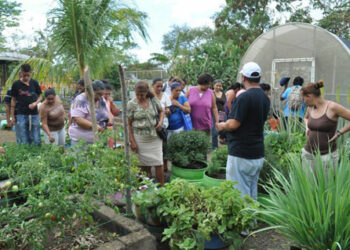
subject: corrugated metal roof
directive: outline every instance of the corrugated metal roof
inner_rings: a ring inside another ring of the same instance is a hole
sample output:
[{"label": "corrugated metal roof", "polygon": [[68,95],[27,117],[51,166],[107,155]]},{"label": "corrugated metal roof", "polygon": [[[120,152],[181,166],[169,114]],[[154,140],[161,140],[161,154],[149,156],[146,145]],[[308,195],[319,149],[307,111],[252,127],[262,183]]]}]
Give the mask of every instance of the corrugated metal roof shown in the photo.
[{"label": "corrugated metal roof", "polygon": [[3,61],[20,61],[25,60],[29,58],[31,58],[27,55],[22,54],[15,52],[0,52],[0,60]]}]

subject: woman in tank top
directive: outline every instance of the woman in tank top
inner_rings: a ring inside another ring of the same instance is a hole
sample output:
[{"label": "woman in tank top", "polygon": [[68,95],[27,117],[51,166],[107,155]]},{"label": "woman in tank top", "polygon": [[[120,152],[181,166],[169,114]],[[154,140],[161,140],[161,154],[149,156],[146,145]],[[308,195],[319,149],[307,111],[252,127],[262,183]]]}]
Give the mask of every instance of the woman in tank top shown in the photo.
[{"label": "woman in tank top", "polygon": [[64,108],[60,99],[56,94],[54,89],[48,88],[44,93],[45,97],[45,101],[40,105],[39,112],[42,123],[42,129],[44,130],[45,144],[53,143],[56,145],[65,145],[65,131],[64,124],[66,119],[65,114]]},{"label": "woman in tank top", "polygon": [[324,86],[323,80],[316,83],[309,83],[301,88],[301,95],[305,103],[308,107],[304,119],[306,126],[306,134],[308,138],[306,145],[302,150],[303,160],[306,160],[315,172],[314,157],[320,151],[323,166],[327,166],[331,160],[334,168],[338,162],[338,158],[339,158],[336,145],[336,139],[350,130],[350,123],[341,129],[337,130],[339,116],[350,121],[350,111],[341,105],[332,101],[326,100],[322,97],[320,89]]},{"label": "woman in tank top", "polygon": [[[223,89],[222,80],[218,79],[214,81],[214,91],[219,118],[219,122],[225,122],[227,118],[226,111],[225,112],[226,106],[225,108],[226,102],[226,97],[222,90]],[[216,149],[218,146],[218,136],[219,134],[215,126],[215,121],[213,118],[213,125],[211,133],[212,133],[212,149]],[[220,139],[223,139],[223,136],[220,136]]]}]

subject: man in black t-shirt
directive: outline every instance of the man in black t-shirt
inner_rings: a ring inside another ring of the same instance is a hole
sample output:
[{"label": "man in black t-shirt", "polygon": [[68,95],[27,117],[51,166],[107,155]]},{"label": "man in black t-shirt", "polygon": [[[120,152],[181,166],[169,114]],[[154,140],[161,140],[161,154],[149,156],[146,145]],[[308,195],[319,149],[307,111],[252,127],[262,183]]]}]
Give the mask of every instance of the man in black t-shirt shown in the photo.
[{"label": "man in black t-shirt", "polygon": [[11,91],[11,108],[12,124],[16,126],[16,135],[17,143],[22,144],[30,144],[39,145],[41,144],[40,133],[40,118],[39,118],[37,105],[41,100],[41,94],[42,92],[39,85],[37,81],[31,78],[31,68],[29,64],[23,64],[21,67],[20,76],[20,80],[15,81],[12,86]]},{"label": "man in black t-shirt", "polygon": [[229,152],[226,169],[226,179],[233,181],[238,182],[235,187],[241,191],[242,195],[248,195],[257,200],[257,185],[259,176],[264,160],[264,138],[263,134],[264,124],[266,120],[270,105],[270,100],[259,85],[261,74],[261,69],[255,62],[249,62],[243,66],[241,73],[243,81],[246,91],[237,97],[234,101],[232,105],[231,111],[226,122],[216,124],[218,131],[226,131]]}]

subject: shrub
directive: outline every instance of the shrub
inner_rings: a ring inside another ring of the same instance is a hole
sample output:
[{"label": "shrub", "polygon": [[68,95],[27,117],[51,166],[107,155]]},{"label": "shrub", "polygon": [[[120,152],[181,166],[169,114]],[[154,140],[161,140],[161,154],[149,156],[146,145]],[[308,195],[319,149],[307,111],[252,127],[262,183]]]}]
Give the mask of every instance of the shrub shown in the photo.
[{"label": "shrub", "polygon": [[211,158],[211,162],[210,162],[208,171],[210,175],[211,174],[219,172],[221,169],[225,169],[226,167],[227,160],[228,154],[228,148],[225,144],[225,146],[220,147],[215,150]]},{"label": "shrub", "polygon": [[349,183],[350,185],[349,150],[340,155],[341,160],[338,166],[335,166],[336,171],[334,172],[332,167],[326,168],[319,159],[318,155],[315,162],[316,168],[315,175],[310,166],[303,167],[299,157],[292,157],[290,163],[291,167],[287,179],[279,170],[274,170],[274,176],[275,182],[271,182],[269,186],[265,186],[270,196],[269,201],[261,212],[263,220],[304,249],[350,249],[350,194]]},{"label": "shrub", "polygon": [[172,163],[178,167],[189,168],[194,162],[199,161],[205,161],[209,150],[210,144],[209,138],[204,132],[200,131],[196,131],[192,130],[193,131],[185,131],[178,133],[173,134],[170,138],[167,145],[167,152],[168,158]]},{"label": "shrub", "polygon": [[288,169],[289,162],[288,157],[292,155],[292,154],[299,155],[301,154],[301,150],[305,144],[306,138],[303,134],[295,132],[296,133],[288,133],[287,131],[283,131],[279,133],[272,133],[265,135],[264,141],[265,147],[265,162],[260,174],[260,182],[263,184],[268,182],[273,176],[273,168],[278,169],[284,176],[288,176],[289,168]]}]

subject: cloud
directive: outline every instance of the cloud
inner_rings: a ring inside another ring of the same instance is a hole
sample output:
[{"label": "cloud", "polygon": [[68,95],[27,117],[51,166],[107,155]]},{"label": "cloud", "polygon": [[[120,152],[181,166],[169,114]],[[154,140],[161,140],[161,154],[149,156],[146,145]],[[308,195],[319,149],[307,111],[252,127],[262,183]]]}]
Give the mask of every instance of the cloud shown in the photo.
[{"label": "cloud", "polygon": [[181,21],[183,23],[187,23],[189,26],[194,27],[206,25],[213,27],[213,22],[211,16],[218,12],[225,3],[225,0],[208,1],[198,0],[165,0],[171,7],[171,12],[170,16],[172,19]]}]

